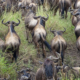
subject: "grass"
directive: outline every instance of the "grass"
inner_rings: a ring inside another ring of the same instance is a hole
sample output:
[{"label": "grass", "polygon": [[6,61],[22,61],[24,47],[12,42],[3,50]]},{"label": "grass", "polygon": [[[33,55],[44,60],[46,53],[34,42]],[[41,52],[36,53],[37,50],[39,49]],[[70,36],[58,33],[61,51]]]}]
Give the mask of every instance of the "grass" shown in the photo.
[{"label": "grass", "polygon": [[[28,67],[34,69],[34,71],[35,73],[38,68],[39,68],[40,64],[38,63],[39,59],[41,61],[45,60],[41,57],[42,58],[37,58],[37,50],[36,50],[34,45],[33,44],[29,44],[26,40],[25,29],[24,21],[21,18],[21,13],[20,11],[13,14],[12,11],[8,13],[5,12],[1,18],[0,19],[0,39],[1,37],[4,41],[4,39],[8,31],[8,27],[4,25],[1,23],[2,19],[6,19],[3,21],[6,22],[10,20],[11,21],[19,22],[16,20],[19,19],[20,19],[21,23],[20,21],[20,25],[15,27],[15,30],[19,36],[21,41],[21,43],[19,51],[19,55],[17,63],[18,63],[18,69],[16,63],[14,62],[15,63],[10,63],[11,59],[10,55],[7,54],[2,52],[1,50],[0,53],[1,51],[0,58],[0,73],[3,78],[6,74],[5,73],[9,74],[10,76],[10,80],[16,80],[17,76],[16,69],[17,67],[17,70],[22,70],[20,69]],[[51,26],[53,30],[64,30],[64,26],[66,28],[66,32],[63,35],[64,38],[68,44],[75,44],[76,40],[74,32],[74,26],[72,26],[69,12],[68,14],[68,18],[66,20],[64,19],[60,19],[60,17],[58,13],[57,14],[56,16],[53,16],[53,12],[48,12],[50,11],[44,12],[42,8],[40,8],[42,9],[37,12],[37,16],[39,15],[47,17],[46,16],[46,12],[49,16],[49,18],[47,22],[46,21],[46,26],[45,26],[47,33],[47,42],[48,40],[49,44],[54,36],[50,31]],[[69,59],[68,59],[67,63],[71,60]],[[80,80],[79,78],[78,80]]]}]

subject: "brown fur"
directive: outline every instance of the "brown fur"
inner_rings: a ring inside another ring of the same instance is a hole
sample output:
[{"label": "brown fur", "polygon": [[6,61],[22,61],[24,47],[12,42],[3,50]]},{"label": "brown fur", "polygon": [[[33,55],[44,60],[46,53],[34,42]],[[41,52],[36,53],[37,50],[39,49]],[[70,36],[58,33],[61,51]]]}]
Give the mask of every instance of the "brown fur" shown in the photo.
[{"label": "brown fur", "polygon": [[[63,59],[64,57],[64,53],[67,47],[67,43],[66,42],[62,36],[63,31],[52,31],[50,32],[54,33],[54,38],[52,39],[51,46],[52,50],[56,57],[57,57],[56,52],[61,53],[59,54],[63,54]],[[63,60],[62,59],[62,61],[63,61]]]},{"label": "brown fur", "polygon": [[4,51],[9,52],[11,51],[13,54],[12,62],[14,59],[14,57],[16,62],[19,52],[20,40],[20,39],[16,32],[15,33],[14,26],[18,26],[20,22],[18,23],[7,21],[9,22],[5,23],[1,22],[5,25],[8,26],[8,32],[5,38],[5,44]]}]

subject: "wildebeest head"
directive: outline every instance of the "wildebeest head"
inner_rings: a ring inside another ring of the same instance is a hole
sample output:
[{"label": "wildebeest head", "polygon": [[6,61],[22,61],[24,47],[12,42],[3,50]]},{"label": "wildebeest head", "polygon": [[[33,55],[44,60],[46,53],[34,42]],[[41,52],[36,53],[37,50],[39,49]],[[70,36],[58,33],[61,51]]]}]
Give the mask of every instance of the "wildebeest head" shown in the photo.
[{"label": "wildebeest head", "polygon": [[34,17],[34,19],[38,19],[38,23],[40,20],[40,24],[45,27],[45,21],[47,21],[49,17],[47,14],[47,18],[45,17],[40,16]]},{"label": "wildebeest head", "polygon": [[77,22],[78,21],[80,20],[80,9],[75,9],[71,11],[71,14],[77,18]]},{"label": "wildebeest head", "polygon": [[30,76],[30,71],[32,71],[28,68],[26,69],[24,69],[17,73],[21,73],[20,80],[30,80],[31,74]]},{"label": "wildebeest head", "polygon": [[64,31],[61,31],[51,30],[51,27],[50,30],[54,35],[54,36],[58,35],[62,35],[66,30],[64,27]]},{"label": "wildebeest head", "polygon": [[14,29],[14,27],[19,25],[20,23],[20,20],[18,20],[19,22],[17,23],[13,21],[8,21],[5,23],[3,22],[4,20],[3,18],[2,22],[2,24],[3,24],[9,27],[13,27]]},{"label": "wildebeest head", "polygon": [[54,67],[53,62],[49,59],[47,58],[44,62],[45,74],[46,78],[48,79],[52,79],[54,74]]}]

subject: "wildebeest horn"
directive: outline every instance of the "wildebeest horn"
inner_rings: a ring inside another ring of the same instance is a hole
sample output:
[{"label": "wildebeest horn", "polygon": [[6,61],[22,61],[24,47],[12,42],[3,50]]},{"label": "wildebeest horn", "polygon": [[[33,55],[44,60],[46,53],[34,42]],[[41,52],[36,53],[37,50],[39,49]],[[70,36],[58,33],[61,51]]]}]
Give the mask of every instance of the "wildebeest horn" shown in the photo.
[{"label": "wildebeest horn", "polygon": [[55,30],[51,30],[52,28],[51,26],[50,31],[51,32],[57,31]]},{"label": "wildebeest horn", "polygon": [[43,62],[39,61],[40,64],[43,64]]},{"label": "wildebeest horn", "polygon": [[16,27],[17,26],[20,24],[20,20],[18,19],[17,18],[18,22],[19,23],[14,22]]},{"label": "wildebeest horn", "polygon": [[73,14],[71,15],[77,16],[75,15],[80,15],[80,12],[76,12],[78,13]]},{"label": "wildebeest horn", "polygon": [[6,23],[3,22],[4,20],[3,18],[2,22],[2,24],[6,25],[6,24],[10,22],[11,21],[7,21]]},{"label": "wildebeest horn", "polygon": [[37,19],[41,17],[42,16],[37,16],[36,18],[36,16],[32,18]]},{"label": "wildebeest horn", "polygon": [[57,55],[59,57],[49,56],[48,59],[53,60],[58,60],[60,58],[60,54],[58,52]]},{"label": "wildebeest horn", "polygon": [[48,20],[49,17],[47,13],[46,16],[47,14],[47,18],[43,17],[45,19],[43,20]]},{"label": "wildebeest horn", "polygon": [[66,30],[66,28],[64,28],[64,31],[61,31],[64,33]]}]

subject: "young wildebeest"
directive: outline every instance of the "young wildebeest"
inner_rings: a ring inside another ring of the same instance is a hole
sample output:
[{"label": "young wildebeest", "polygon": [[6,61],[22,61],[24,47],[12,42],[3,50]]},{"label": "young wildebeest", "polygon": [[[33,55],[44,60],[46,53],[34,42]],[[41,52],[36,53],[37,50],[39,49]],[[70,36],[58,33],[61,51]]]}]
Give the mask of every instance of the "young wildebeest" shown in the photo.
[{"label": "young wildebeest", "polygon": [[14,31],[14,27],[19,25],[20,23],[20,19],[19,21],[18,19],[19,23],[15,23],[14,21],[9,21],[5,23],[3,22],[4,20],[3,18],[2,23],[3,24],[7,26],[8,26],[8,32],[5,38],[5,45],[4,52],[6,49],[7,52],[11,51],[13,54],[12,62],[13,61],[15,57],[15,61],[17,61],[17,58],[19,53],[20,39],[15,30]]},{"label": "young wildebeest", "polygon": [[[42,16],[34,17],[34,19],[37,19],[38,21],[37,24],[34,29],[33,29],[32,36],[33,37],[33,40],[38,49],[38,53],[39,53],[39,42],[41,42],[42,43],[43,57],[46,57],[45,45],[51,50],[49,45],[47,45],[48,43],[45,40],[46,39],[45,21],[47,21],[48,20],[48,15],[47,15],[47,18],[44,17],[41,17]],[[44,44],[46,44],[44,45]]]},{"label": "young wildebeest", "polygon": [[56,52],[61,53],[62,63],[63,63],[64,56],[64,52],[67,47],[67,43],[66,42],[62,36],[62,35],[66,30],[66,29],[63,31],[61,31],[51,30],[51,27],[50,30],[54,35],[54,38],[52,39],[51,46],[52,50],[55,55],[55,57],[56,55],[57,57]]},{"label": "young wildebeest", "polygon": [[38,69],[36,73],[36,80],[55,80],[53,79],[57,80],[57,74],[56,69],[54,65],[53,61],[47,58],[44,62],[42,66],[40,66],[42,67]]},{"label": "young wildebeest", "polygon": [[32,71],[31,69],[27,68],[28,69],[23,69],[20,71],[18,71],[19,80],[36,80],[34,79],[32,78],[36,78],[34,77],[35,75]]}]

